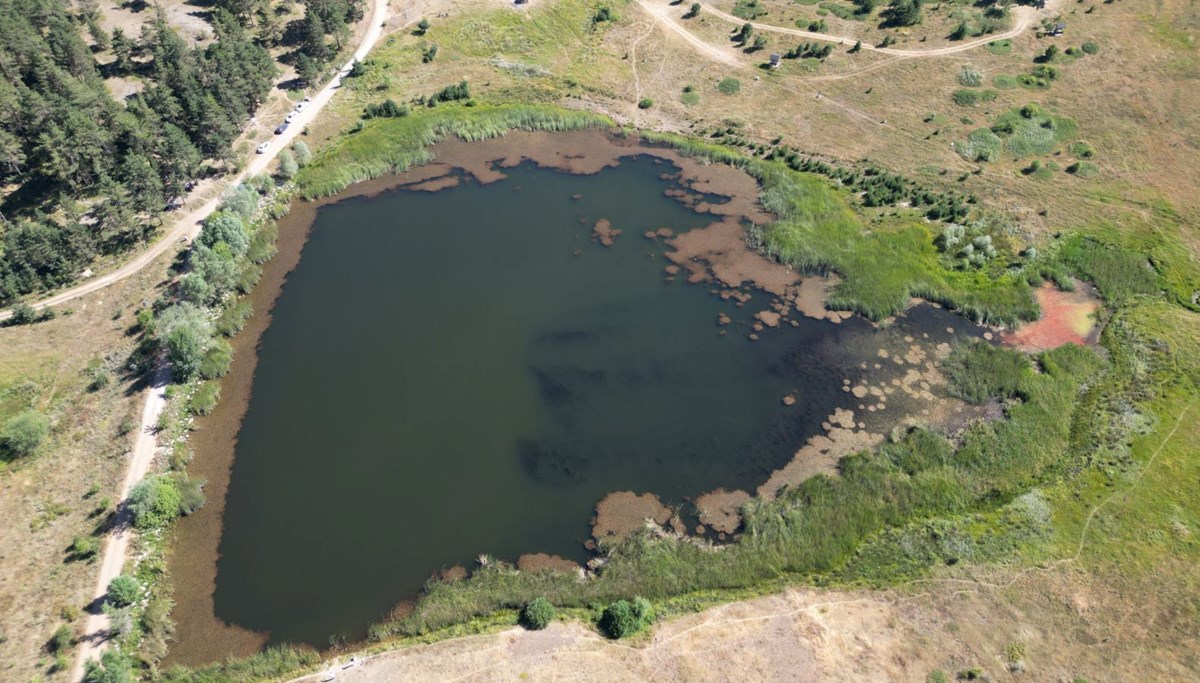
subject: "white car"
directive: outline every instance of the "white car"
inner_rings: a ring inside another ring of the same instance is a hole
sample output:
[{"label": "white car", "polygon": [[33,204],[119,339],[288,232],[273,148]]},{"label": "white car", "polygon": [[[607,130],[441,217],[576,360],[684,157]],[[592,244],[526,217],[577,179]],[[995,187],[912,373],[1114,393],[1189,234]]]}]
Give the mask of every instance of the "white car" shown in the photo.
[{"label": "white car", "polygon": [[270,143],[268,142],[264,142],[259,144],[256,149],[256,154],[264,154],[268,150]]},{"label": "white car", "polygon": [[293,121],[295,121],[294,120],[298,114],[298,112],[294,111],[290,113],[285,117],[285,121],[289,123]]},{"label": "white car", "polygon": [[303,111],[306,107],[308,102],[308,98],[304,98],[306,99],[296,104],[295,108],[295,112]]}]

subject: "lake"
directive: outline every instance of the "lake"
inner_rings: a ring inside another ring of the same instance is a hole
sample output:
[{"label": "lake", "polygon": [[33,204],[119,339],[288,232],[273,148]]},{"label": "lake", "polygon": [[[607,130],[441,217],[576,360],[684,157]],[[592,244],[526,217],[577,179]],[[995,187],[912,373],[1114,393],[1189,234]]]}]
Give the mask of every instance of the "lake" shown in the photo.
[{"label": "lake", "polygon": [[[712,224],[715,216],[695,210],[696,200],[722,201],[693,191],[693,202],[680,200],[675,168],[663,159],[637,155],[596,173],[581,175],[522,163],[503,168],[504,179],[483,184],[460,171],[425,190],[393,189],[330,203],[317,212],[299,261],[284,283],[262,336],[224,503],[212,607],[218,620],[280,641],[328,645],[332,639],[357,639],[442,569],[472,565],[480,554],[511,562],[524,553],[547,553],[583,563],[597,501],[614,491],[651,492],[677,509],[689,529],[697,523],[687,501],[719,487],[752,491],[790,459],[836,409],[861,407],[846,378],[863,376],[866,356],[887,340],[946,342],[961,319],[924,305],[883,331],[856,317],[838,321],[794,315],[766,328],[755,315],[774,298],[765,292],[688,282],[666,257],[670,241],[643,234],[666,228],[678,235]],[[602,219],[621,232],[603,246],[594,227]]]}]

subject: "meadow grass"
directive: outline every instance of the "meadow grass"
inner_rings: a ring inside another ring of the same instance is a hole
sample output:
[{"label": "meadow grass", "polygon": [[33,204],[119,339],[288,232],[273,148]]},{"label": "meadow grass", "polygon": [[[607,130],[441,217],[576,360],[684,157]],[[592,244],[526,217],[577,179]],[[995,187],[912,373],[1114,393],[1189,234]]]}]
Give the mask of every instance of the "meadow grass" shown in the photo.
[{"label": "meadow grass", "polygon": [[419,110],[405,117],[369,120],[359,132],[345,134],[334,144],[324,148],[314,161],[303,169],[296,179],[302,198],[313,199],[334,195],[352,184],[391,173],[396,173],[431,160],[427,147],[452,135],[468,141],[498,137],[512,130],[541,131],[559,131],[613,127],[612,121],[602,116],[550,106],[535,105],[475,106],[452,105]]}]

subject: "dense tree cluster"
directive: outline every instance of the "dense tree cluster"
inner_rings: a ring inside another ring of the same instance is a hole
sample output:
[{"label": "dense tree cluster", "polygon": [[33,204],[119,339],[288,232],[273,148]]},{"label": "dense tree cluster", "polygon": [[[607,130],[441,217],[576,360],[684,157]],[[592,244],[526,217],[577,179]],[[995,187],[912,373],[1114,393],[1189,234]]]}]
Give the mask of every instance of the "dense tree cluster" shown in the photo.
[{"label": "dense tree cluster", "polygon": [[[306,84],[314,84],[320,80],[323,69],[341,49],[350,35],[350,25],[364,17],[364,0],[305,0],[305,13],[299,29],[300,43],[295,62],[298,77]],[[245,0],[231,0],[237,2]]]},{"label": "dense tree cluster", "polygon": [[[189,47],[167,24],[161,9],[151,16],[136,39],[117,29],[110,37],[98,23],[94,3],[82,2],[73,7],[63,0],[0,0],[0,153],[0,182],[19,187],[4,200],[0,239],[0,304],[34,291],[66,284],[98,253],[115,253],[144,237],[148,222],[198,174],[203,158],[226,159],[240,127],[267,95],[276,74],[273,59],[227,10],[219,8],[212,14],[213,40],[204,48]],[[104,78],[121,76],[145,85],[121,103],[110,97]],[[107,47],[114,58],[101,64],[96,57]],[[92,47],[84,40],[81,25],[92,35]]]}]

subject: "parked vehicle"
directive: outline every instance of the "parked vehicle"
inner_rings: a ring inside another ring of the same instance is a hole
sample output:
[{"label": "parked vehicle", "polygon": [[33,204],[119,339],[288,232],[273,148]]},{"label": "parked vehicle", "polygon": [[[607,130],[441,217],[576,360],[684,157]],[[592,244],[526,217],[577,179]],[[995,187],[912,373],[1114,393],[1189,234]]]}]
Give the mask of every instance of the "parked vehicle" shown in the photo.
[{"label": "parked vehicle", "polygon": [[299,112],[303,111],[306,107],[310,99],[306,98],[304,100],[296,104],[295,108],[295,112]]},{"label": "parked vehicle", "polygon": [[281,135],[287,130],[288,126],[288,122],[285,122],[281,124],[275,129],[274,133],[277,135]]},{"label": "parked vehicle", "polygon": [[268,142],[262,142],[257,146],[256,151],[257,154],[264,154],[268,150],[270,143]]},{"label": "parked vehicle", "polygon": [[292,122],[299,113],[294,111],[290,113],[285,117],[285,122],[288,123]]}]

